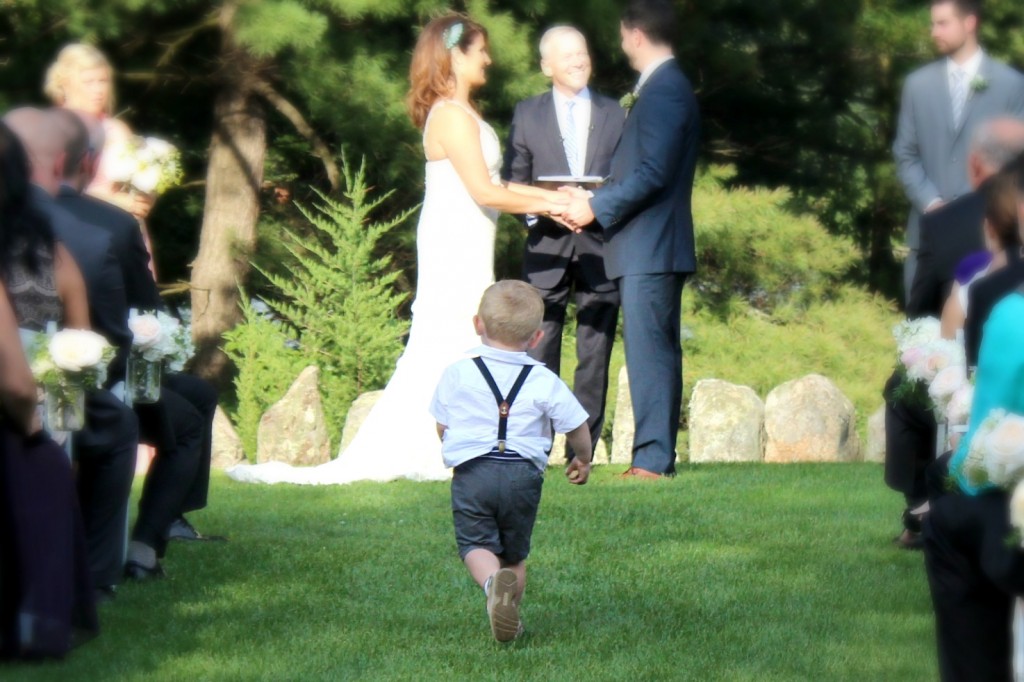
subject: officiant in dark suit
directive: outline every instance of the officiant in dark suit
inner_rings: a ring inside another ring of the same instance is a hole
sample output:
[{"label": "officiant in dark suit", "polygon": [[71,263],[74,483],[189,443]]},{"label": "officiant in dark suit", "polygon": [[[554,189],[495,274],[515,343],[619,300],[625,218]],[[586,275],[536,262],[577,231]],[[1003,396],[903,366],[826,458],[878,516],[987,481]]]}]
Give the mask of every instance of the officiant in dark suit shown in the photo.
[{"label": "officiant in dark suit", "polygon": [[693,88],[675,59],[672,46],[676,36],[676,12],[670,0],[631,0],[620,18],[621,48],[639,75],[622,138],[613,156],[611,180],[593,191],[573,190],[574,199],[560,219],[577,229],[596,220],[603,227],[606,244],[606,271],[618,281],[624,318],[624,339],[636,428],[633,446],[633,465],[625,475],[650,480],[675,472],[675,452],[682,396],[681,297],[686,278],[697,269],[691,200],[700,136],[700,114]]},{"label": "officiant in dark suit", "polygon": [[[543,176],[607,176],[610,172],[612,155],[619,140],[626,116],[616,100],[592,92],[588,86],[592,65],[583,33],[570,26],[557,26],[546,31],[540,42],[541,69],[552,81],[552,90],[518,103],[514,114],[503,174],[505,180],[532,185]],[[619,310],[619,295],[616,283],[608,278],[604,265],[604,238],[599,228],[573,232],[545,217],[526,216],[527,236],[523,267],[524,279],[540,292],[545,302],[544,337],[530,354],[559,374],[563,328],[570,294],[575,297],[577,317],[577,362],[573,389],[589,416],[588,424],[594,446],[601,436],[607,391],[609,366]]]}]

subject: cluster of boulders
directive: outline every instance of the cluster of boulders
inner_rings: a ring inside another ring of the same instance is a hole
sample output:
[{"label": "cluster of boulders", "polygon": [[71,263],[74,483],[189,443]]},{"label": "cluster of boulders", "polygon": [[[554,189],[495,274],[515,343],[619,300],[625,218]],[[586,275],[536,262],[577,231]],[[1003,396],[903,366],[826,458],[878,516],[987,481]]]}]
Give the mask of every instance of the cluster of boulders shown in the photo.
[{"label": "cluster of boulders", "polygon": [[[725,462],[765,462],[769,463],[883,461],[885,452],[884,413],[881,409],[869,419],[867,443],[863,447],[857,434],[855,407],[828,378],[814,374],[777,386],[763,401],[751,388],[713,379],[699,381],[692,391],[688,416],[688,461],[696,463]],[[319,369],[311,366],[303,371],[284,397],[265,412],[259,424],[257,462],[279,461],[297,465],[316,465],[330,460],[332,453],[318,387]],[[620,373],[611,449],[599,440],[594,463],[630,464],[634,421],[626,367]],[[219,408],[214,423],[214,467],[225,468],[244,460],[241,442],[225,414]],[[353,403],[346,420],[339,452],[349,443],[382,391],[362,395]],[[550,460],[552,466],[565,464],[565,439],[560,435],[555,441]]]}]

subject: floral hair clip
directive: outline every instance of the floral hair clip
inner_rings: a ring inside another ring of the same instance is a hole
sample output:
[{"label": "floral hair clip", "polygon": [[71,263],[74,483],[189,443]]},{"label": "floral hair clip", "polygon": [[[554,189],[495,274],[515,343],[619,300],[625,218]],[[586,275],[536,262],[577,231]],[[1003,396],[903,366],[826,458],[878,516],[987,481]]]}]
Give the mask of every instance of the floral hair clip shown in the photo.
[{"label": "floral hair clip", "polygon": [[462,22],[458,22],[448,27],[443,33],[443,37],[446,49],[450,50],[458,44],[463,34],[464,26]]}]

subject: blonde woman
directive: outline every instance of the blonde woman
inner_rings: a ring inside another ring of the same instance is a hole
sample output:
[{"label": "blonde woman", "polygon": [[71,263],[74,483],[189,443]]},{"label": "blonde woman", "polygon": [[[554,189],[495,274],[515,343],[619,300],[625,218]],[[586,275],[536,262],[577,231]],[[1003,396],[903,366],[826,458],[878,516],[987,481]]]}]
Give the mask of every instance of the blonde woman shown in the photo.
[{"label": "blonde woman", "polygon": [[88,114],[102,120],[104,125],[105,140],[95,179],[85,190],[88,194],[113,204],[133,214],[139,221],[146,247],[150,254],[150,267],[156,277],[151,241],[144,221],[152,209],[155,199],[152,195],[129,190],[111,179],[109,170],[119,154],[135,136],[128,125],[112,116],[115,99],[113,83],[114,71],[107,57],[96,47],[81,42],[64,46],[46,73],[44,91],[55,105]]}]

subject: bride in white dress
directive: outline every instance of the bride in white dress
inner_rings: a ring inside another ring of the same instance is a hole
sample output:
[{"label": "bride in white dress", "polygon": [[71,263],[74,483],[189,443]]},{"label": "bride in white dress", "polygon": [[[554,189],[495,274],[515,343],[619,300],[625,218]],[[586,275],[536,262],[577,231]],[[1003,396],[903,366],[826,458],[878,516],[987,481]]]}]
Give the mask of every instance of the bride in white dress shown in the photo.
[{"label": "bride in white dress", "polygon": [[564,194],[516,184],[503,184],[499,176],[502,157],[496,132],[480,117],[471,101],[471,92],[486,82],[486,68],[491,64],[485,28],[463,16],[451,15],[432,20],[422,31],[412,58],[408,101],[412,122],[422,130],[426,164],[426,192],[417,230],[417,283],[408,343],[383,394],[348,447],[334,461],[315,467],[293,467],[279,463],[237,466],[227,473],[237,481],[270,483],[342,484],[363,480],[386,481],[402,478],[417,480],[443,480],[451,475],[442,462],[440,441],[427,407],[443,369],[480,343],[471,323],[483,292],[492,281],[495,228],[498,212],[560,214],[566,202]]}]

